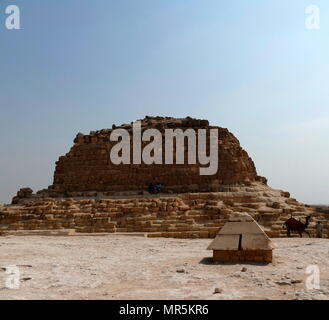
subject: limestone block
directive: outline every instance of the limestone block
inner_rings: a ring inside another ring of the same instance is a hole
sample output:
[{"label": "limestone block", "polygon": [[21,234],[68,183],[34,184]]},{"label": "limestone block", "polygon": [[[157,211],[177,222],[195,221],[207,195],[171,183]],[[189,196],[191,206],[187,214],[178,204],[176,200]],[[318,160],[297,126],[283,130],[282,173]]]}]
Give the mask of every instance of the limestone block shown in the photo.
[{"label": "limestone block", "polygon": [[227,222],[220,231],[220,234],[246,234],[244,233],[253,234],[263,234],[263,232],[259,226],[259,225],[254,222]]},{"label": "limestone block", "polygon": [[268,237],[264,237],[264,235],[262,234],[244,234],[242,235],[241,248],[243,250],[270,250],[274,248],[273,244]]},{"label": "limestone block", "polygon": [[239,235],[231,235],[219,234],[215,239],[209,246],[207,249],[210,250],[238,250],[239,248]]}]

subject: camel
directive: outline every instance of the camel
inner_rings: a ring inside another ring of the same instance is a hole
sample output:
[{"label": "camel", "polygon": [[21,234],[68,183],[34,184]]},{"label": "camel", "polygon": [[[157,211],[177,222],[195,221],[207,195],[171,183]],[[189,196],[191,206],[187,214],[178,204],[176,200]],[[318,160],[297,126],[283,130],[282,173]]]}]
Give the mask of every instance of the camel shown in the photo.
[{"label": "camel", "polygon": [[286,226],[287,230],[287,237],[290,237],[291,235],[291,231],[295,231],[299,233],[300,237],[302,237],[302,233],[305,232],[310,237],[311,237],[310,234],[306,229],[307,228],[309,224],[309,220],[311,219],[311,216],[307,216],[305,219],[305,223],[303,223],[299,220],[297,220],[294,218],[290,218],[283,224]]}]

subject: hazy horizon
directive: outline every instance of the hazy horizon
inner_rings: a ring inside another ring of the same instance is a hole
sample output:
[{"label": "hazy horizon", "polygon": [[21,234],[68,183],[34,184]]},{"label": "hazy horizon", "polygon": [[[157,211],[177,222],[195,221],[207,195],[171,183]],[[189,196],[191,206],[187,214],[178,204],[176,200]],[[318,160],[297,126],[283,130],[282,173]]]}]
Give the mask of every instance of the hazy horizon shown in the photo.
[{"label": "hazy horizon", "polygon": [[[329,3],[323,0],[309,1],[258,0],[226,2],[215,0],[193,0],[186,2],[178,0],[141,1],[87,0],[59,0],[55,2],[14,0],[4,1],[0,9],[1,71],[0,75],[1,105],[0,131],[1,139],[0,178],[0,203],[9,203],[20,187],[30,187],[35,191],[51,186],[56,161],[69,150],[77,133],[111,128],[112,124],[130,123],[147,115],[208,119],[212,125],[228,128],[239,140],[242,146],[254,161],[259,175],[267,177],[269,186],[291,192],[292,197],[309,204],[329,204],[328,180],[329,97],[326,80],[329,73],[328,55]],[[5,7],[11,3],[21,8],[21,30],[6,30],[5,25]],[[318,5],[321,13],[321,27],[317,30],[308,30],[305,26],[305,8],[311,4]]]}]

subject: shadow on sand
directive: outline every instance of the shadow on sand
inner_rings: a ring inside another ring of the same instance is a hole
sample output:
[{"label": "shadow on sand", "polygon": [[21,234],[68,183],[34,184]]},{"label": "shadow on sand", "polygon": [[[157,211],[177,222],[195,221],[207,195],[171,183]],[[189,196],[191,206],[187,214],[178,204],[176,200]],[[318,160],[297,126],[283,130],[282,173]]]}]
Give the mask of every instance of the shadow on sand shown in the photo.
[{"label": "shadow on sand", "polygon": [[261,266],[265,266],[270,264],[271,263],[265,262],[227,262],[220,262],[214,261],[212,257],[205,257],[199,261],[199,264],[210,265],[248,265]]}]

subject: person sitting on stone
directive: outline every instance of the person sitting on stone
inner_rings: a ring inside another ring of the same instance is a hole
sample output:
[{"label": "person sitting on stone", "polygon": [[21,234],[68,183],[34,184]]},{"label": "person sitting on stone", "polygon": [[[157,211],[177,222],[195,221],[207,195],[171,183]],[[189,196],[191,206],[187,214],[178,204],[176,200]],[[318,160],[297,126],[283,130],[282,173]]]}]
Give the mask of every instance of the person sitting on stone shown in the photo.
[{"label": "person sitting on stone", "polygon": [[160,183],[157,183],[155,186],[156,193],[160,193],[162,191],[163,187],[164,186]]},{"label": "person sitting on stone", "polygon": [[150,183],[152,184],[149,184],[148,188],[148,192],[152,194],[155,193],[155,188],[154,184]]}]

